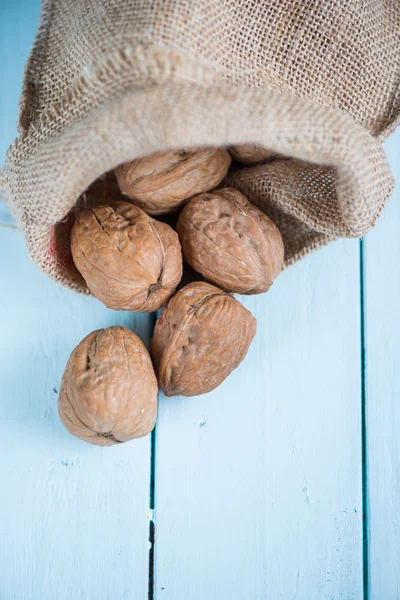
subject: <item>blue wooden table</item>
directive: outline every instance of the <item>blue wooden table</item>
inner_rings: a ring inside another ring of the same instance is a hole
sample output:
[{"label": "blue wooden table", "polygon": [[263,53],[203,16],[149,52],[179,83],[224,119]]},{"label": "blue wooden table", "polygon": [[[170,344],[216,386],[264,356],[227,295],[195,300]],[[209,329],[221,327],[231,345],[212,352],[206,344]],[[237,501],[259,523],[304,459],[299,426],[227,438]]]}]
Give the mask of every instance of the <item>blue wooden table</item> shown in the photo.
[{"label": "blue wooden table", "polygon": [[[109,311],[94,299],[77,296],[47,279],[29,259],[21,232],[15,230],[5,206],[0,203],[0,337],[0,471],[3,482],[0,497],[0,600],[139,600],[149,598],[176,600],[323,600],[395,600],[400,598],[400,368],[400,130],[385,145],[398,186],[376,228],[363,240],[338,241],[285,271],[267,295],[242,299],[258,320],[258,333],[246,360],[220,388],[205,396],[189,399],[160,397],[158,424],[154,435],[131,443],[103,449],[90,446],[68,435],[57,416],[57,396],[65,363],[73,347],[91,330],[114,324],[127,324],[148,343],[151,335],[152,316]],[[23,69],[36,29],[40,8],[38,0],[0,1],[0,63],[3,67],[0,94],[0,161],[16,134],[15,125]]]}]

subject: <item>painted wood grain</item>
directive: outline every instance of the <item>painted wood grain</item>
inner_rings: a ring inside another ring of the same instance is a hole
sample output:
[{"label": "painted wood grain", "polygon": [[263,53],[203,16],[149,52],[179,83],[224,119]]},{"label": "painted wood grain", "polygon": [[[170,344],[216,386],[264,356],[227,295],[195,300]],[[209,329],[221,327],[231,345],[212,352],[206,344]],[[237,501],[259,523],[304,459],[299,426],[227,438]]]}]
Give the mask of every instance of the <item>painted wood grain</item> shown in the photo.
[{"label": "painted wood grain", "polygon": [[149,437],[104,449],[88,445],[70,436],[60,423],[57,412],[57,397],[62,373],[70,351],[89,331],[114,324],[129,326],[144,339],[149,339],[150,316],[110,312],[97,301],[64,290],[39,272],[29,259],[20,232],[1,230],[0,235],[0,254],[8,258],[0,262],[1,299],[0,304],[2,342],[0,348],[0,435],[1,439],[0,468],[2,479],[0,522],[0,599],[63,600],[95,598],[141,600],[147,596],[149,476]]},{"label": "painted wood grain", "polygon": [[369,516],[369,579],[371,600],[394,600],[400,598],[400,476],[400,370],[399,366],[400,356],[400,129],[386,142],[385,146],[396,180],[396,190],[375,229],[369,233],[364,242],[365,306],[367,440]]},{"label": "painted wood grain", "polygon": [[[148,561],[150,437],[105,449],[91,446],[72,437],[63,428],[57,415],[57,397],[62,373],[69,354],[76,344],[92,330],[114,324],[127,325],[148,342],[152,320],[150,316],[111,312],[96,301],[64,290],[46,277],[30,262],[21,232],[0,227],[0,436],[1,440],[0,471],[2,478],[0,505],[0,600],[60,600],[117,599],[142,600],[148,596]],[[15,126],[23,67],[36,29],[40,3],[26,0],[21,3],[0,3],[0,61],[2,65],[2,86],[0,92],[0,154],[2,162],[7,147],[16,135]],[[8,211],[0,202],[0,222],[10,222]]]},{"label": "painted wood grain", "polygon": [[269,294],[245,298],[244,303],[258,319],[257,336],[244,362],[219,389],[205,396],[190,399],[161,397],[157,429],[156,494],[156,599],[197,600],[288,598],[302,600],[341,599],[354,600],[362,598],[362,522],[361,505],[359,252],[358,241],[337,242],[282,273]]},{"label": "painted wood grain", "polygon": [[[0,0],[0,49],[1,71],[0,102],[0,169],[3,165],[7,149],[17,135],[16,129],[19,99],[21,91],[23,70],[35,36],[40,13],[40,0],[22,0],[18,2],[8,2],[4,0]],[[0,191],[0,224],[11,225],[13,221],[10,214],[5,205],[1,200],[1,189]]]}]

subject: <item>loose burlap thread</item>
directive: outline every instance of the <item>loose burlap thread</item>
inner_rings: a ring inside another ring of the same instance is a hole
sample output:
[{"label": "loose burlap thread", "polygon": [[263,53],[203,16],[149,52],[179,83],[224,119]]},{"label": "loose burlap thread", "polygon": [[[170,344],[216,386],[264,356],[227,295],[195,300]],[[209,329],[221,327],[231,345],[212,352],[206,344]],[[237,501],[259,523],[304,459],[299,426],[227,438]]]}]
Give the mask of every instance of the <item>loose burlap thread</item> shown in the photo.
[{"label": "loose burlap thread", "polygon": [[122,162],[160,150],[198,146],[223,146],[243,142],[257,142],[282,156],[260,166],[235,168],[224,183],[235,186],[276,221],[284,237],[286,265],[338,237],[360,237],[374,225],[394,185],[380,142],[398,125],[400,110],[400,6],[396,0],[265,1],[260,0],[46,0],[43,5],[41,24],[27,65],[20,106],[19,137],[11,147],[0,179],[7,203],[24,232],[31,256],[49,276],[78,291],[88,291],[74,265],[69,251],[69,234],[75,211],[91,198],[110,201],[119,194],[111,177],[103,175]]}]

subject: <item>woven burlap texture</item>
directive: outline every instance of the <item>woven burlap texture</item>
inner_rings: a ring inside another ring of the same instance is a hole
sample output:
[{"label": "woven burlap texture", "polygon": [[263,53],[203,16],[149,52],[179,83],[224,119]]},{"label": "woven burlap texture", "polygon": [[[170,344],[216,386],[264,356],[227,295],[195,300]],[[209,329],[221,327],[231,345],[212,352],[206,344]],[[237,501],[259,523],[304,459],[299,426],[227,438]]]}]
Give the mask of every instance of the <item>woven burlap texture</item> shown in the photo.
[{"label": "woven burlap texture", "polygon": [[[286,157],[259,166],[233,170],[225,182],[238,188],[275,220],[284,236],[286,265],[336,238],[364,235],[375,222],[394,185],[380,142],[397,126],[400,110],[400,6],[397,0],[323,0],[319,1],[207,0],[52,0],[43,3],[41,25],[27,66],[20,106],[19,137],[10,149],[1,179],[5,199],[24,232],[31,255],[47,274],[71,288],[88,291],[73,264],[69,249],[70,212],[90,185],[121,162],[164,149],[202,145],[223,146],[241,142],[257,142]],[[102,178],[95,189],[101,190]]]}]

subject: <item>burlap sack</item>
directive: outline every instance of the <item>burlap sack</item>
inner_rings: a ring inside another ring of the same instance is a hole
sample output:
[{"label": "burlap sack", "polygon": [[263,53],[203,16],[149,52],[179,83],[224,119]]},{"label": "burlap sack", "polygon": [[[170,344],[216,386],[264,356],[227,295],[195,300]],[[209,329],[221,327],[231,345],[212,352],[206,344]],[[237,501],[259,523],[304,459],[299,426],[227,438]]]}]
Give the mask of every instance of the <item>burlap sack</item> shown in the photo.
[{"label": "burlap sack", "polygon": [[[272,216],[283,232],[287,265],[338,236],[361,236],[373,225],[391,191],[392,179],[380,142],[395,127],[400,113],[400,5],[398,0],[86,0],[48,0],[43,5],[42,22],[26,69],[19,119],[20,138],[12,145],[1,177],[5,196],[14,215],[23,228],[31,256],[51,277],[83,292],[86,287],[73,265],[69,251],[70,212],[89,185],[121,162],[162,149],[204,145],[227,145],[240,142],[257,142],[289,158],[260,166],[240,169],[228,175],[227,183],[235,185]],[[92,194],[107,198],[111,178],[99,180]]]}]

